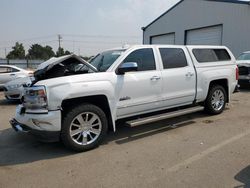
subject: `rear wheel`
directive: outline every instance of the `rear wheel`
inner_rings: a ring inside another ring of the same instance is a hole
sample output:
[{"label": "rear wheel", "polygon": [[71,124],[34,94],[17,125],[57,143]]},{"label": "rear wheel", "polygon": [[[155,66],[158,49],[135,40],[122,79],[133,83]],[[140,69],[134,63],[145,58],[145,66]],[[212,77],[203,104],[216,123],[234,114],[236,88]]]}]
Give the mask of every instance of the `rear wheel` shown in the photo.
[{"label": "rear wheel", "polygon": [[211,86],[206,100],[205,103],[205,110],[209,113],[214,115],[222,113],[225,108],[226,103],[227,99],[226,91],[225,91],[224,87],[223,87],[219,85],[215,85]]},{"label": "rear wheel", "polygon": [[98,107],[94,105],[88,104],[83,104],[73,109],[69,112],[67,114],[63,120],[62,124],[61,139],[66,147],[76,151],[86,151],[94,148],[98,146],[100,142],[105,136],[107,131],[108,125],[105,113]]}]

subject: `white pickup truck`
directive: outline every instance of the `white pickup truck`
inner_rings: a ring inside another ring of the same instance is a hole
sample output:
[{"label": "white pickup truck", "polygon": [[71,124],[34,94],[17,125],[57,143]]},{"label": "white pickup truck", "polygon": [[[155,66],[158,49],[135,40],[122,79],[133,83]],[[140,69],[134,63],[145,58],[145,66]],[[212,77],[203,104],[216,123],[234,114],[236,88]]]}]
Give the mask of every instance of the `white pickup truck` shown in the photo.
[{"label": "white pickup truck", "polygon": [[85,151],[98,146],[109,130],[116,131],[116,121],[128,118],[127,125],[134,126],[161,120],[203,110],[211,114],[220,114],[224,109],[237,84],[238,72],[234,57],[228,48],[221,46],[188,46],[166,45],[140,45],[130,47],[110,50],[100,53],[88,63],[76,55],[70,55],[55,59],[43,64],[34,74],[36,79],[32,85],[26,88],[26,93],[23,104],[17,107],[15,117],[9,122],[16,131],[31,133],[43,141],[56,141],[61,140],[68,148],[78,151]]}]

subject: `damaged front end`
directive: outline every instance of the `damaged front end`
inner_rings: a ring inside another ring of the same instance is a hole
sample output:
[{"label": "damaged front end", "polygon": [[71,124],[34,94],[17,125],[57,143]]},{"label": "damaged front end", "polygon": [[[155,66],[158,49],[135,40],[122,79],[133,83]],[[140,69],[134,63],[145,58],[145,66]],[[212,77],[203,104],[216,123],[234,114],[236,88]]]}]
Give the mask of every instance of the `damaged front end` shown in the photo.
[{"label": "damaged front end", "polygon": [[60,77],[81,74],[92,73],[97,72],[96,68],[80,57],[76,55],[72,54],[68,55],[57,58],[52,58],[45,62],[39,65],[37,69],[34,73],[34,78],[35,78],[31,85],[33,85],[39,81],[48,79]]},{"label": "damaged front end", "polygon": [[250,64],[238,64],[239,72],[239,80],[238,82],[241,87],[249,87],[250,85]]}]

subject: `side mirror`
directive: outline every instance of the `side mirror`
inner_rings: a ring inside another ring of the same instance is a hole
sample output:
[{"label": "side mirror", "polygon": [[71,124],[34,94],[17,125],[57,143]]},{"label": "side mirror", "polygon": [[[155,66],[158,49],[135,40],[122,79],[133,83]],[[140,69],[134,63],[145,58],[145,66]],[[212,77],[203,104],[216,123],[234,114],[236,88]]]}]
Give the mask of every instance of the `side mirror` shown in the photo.
[{"label": "side mirror", "polygon": [[136,62],[128,62],[124,63],[118,68],[117,73],[120,75],[122,75],[126,73],[127,72],[136,71],[138,70],[138,66]]}]

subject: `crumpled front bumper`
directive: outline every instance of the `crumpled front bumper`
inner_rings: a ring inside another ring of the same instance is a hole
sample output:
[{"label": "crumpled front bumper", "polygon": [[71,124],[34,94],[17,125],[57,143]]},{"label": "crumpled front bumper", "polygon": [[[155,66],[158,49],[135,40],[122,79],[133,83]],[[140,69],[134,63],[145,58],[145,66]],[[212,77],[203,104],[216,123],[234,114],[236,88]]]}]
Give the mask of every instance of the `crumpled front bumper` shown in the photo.
[{"label": "crumpled front bumper", "polygon": [[59,141],[61,128],[61,112],[60,110],[54,111],[48,111],[48,113],[37,113],[26,113],[24,108],[22,105],[18,105],[20,106],[17,106],[15,118],[9,121],[11,125],[15,131],[19,132],[28,133],[35,136],[37,139],[42,141],[49,142]]},{"label": "crumpled front bumper", "polygon": [[48,131],[43,131],[32,129],[28,127],[25,125],[21,124],[14,119],[10,120],[10,122],[13,129],[17,132],[25,133],[29,134],[33,136],[38,140],[39,140],[43,142],[56,142],[60,140],[60,131],[52,131],[54,132]]}]

